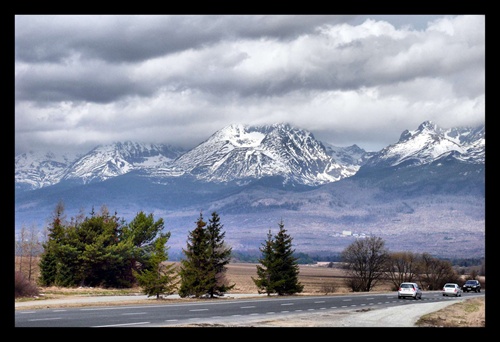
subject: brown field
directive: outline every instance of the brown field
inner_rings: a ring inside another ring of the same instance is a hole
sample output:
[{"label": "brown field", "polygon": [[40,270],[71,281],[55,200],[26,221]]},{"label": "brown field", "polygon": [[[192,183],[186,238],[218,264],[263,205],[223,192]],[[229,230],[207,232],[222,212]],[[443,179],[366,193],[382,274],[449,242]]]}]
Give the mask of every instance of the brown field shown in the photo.
[{"label": "brown field", "polygon": [[[299,282],[304,285],[303,294],[321,294],[344,293],[350,292],[349,288],[345,285],[346,276],[344,271],[338,267],[330,268],[325,266],[309,265],[299,265]],[[257,288],[253,282],[252,277],[256,278],[256,264],[246,263],[235,263],[227,265],[227,277],[230,283],[236,284],[235,288],[230,292],[237,293],[257,293]],[[391,284],[386,281],[375,286],[374,291],[391,291]]]},{"label": "brown field", "polygon": [[[337,267],[329,268],[324,265],[320,266],[316,265],[299,265],[299,281],[304,287],[303,294],[321,294],[346,293],[350,291],[345,285],[345,272],[341,269]],[[259,293],[252,279],[257,277],[256,268],[257,264],[251,263],[231,263],[227,265],[226,276],[230,284],[236,284],[231,293]],[[376,285],[374,291],[386,291],[391,290],[391,284],[387,281]],[[38,263],[32,262],[32,279],[37,279],[39,275]],[[22,268],[23,273],[27,274],[29,267],[28,260],[24,258]],[[16,270],[19,270],[19,258],[16,258]],[[178,262],[166,262],[178,265]],[[106,292],[105,288],[99,291]]]}]

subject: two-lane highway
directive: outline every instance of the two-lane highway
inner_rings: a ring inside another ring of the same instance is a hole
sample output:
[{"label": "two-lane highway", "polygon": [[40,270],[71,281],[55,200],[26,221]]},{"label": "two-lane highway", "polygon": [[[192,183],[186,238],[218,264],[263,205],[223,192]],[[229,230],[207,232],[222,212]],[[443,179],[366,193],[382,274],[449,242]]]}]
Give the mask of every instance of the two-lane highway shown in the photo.
[{"label": "two-lane highway", "polygon": [[170,303],[137,305],[50,309],[26,310],[18,310],[15,314],[15,327],[153,327],[200,323],[211,323],[250,319],[317,312],[327,310],[345,311],[350,310],[359,310],[364,308],[379,309],[387,307],[402,305],[415,305],[439,301],[451,301],[463,298],[469,298],[486,295],[483,293],[464,293],[462,297],[443,297],[440,291],[434,292],[424,292],[422,300],[404,299],[398,299],[396,292],[372,294],[356,294],[325,296],[298,296],[276,297],[277,296],[233,300],[221,299],[182,303]]}]

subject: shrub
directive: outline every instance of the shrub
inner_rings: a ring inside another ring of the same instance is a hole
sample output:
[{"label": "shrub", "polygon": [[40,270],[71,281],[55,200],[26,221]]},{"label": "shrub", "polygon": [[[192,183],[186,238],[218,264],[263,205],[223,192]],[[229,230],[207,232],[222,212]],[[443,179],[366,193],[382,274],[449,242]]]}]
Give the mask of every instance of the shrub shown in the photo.
[{"label": "shrub", "polygon": [[30,282],[22,272],[16,271],[15,274],[15,298],[24,297],[29,297],[38,296],[39,294],[39,290],[37,286]]},{"label": "shrub", "polygon": [[321,288],[321,292],[325,293],[325,295],[328,295],[330,293],[335,293],[336,291],[336,286],[332,284],[323,284]]}]

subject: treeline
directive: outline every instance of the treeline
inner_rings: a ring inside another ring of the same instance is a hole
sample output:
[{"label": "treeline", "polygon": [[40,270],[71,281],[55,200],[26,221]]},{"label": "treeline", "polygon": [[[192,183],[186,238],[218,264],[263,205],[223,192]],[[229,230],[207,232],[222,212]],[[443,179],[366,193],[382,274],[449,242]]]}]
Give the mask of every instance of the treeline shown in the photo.
[{"label": "treeline", "polygon": [[[466,273],[468,269],[473,268],[477,269],[480,275],[485,275],[484,265],[485,259],[483,258],[447,258],[436,256],[436,258],[448,261],[462,274]],[[315,264],[319,262],[342,262],[342,257],[341,253],[336,253],[320,255],[312,255],[301,252],[297,252],[296,255],[299,264]],[[257,263],[260,255],[256,252],[241,251],[233,250],[232,255],[232,260],[235,262],[250,263]]]},{"label": "treeline", "polygon": [[[319,261],[325,261],[340,262],[341,258],[340,254],[329,257],[325,259],[320,257],[311,256],[305,253],[301,252],[296,252],[295,255],[298,264],[315,264]],[[232,262],[251,263],[258,263],[260,258],[260,252],[247,252],[235,251],[233,250],[231,257]]]}]

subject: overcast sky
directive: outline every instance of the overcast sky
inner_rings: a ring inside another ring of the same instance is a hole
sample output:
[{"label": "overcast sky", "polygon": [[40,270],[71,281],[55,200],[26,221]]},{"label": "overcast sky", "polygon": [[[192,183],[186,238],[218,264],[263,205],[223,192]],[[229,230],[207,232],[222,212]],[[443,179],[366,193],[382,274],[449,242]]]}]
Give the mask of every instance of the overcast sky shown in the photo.
[{"label": "overcast sky", "polygon": [[259,125],[284,122],[312,132],[317,139],[338,146],[357,145],[369,151],[376,151],[397,141],[404,130],[414,130],[424,121],[429,120],[444,128],[485,124],[485,15],[435,16],[396,15],[380,16],[314,15],[175,15],[171,16],[17,15],[15,21],[15,154],[38,150],[87,152],[97,145],[127,140],[151,143],[165,143],[190,148],[205,140],[216,131],[232,123]]}]

